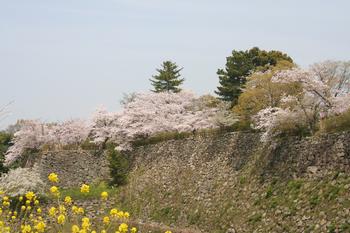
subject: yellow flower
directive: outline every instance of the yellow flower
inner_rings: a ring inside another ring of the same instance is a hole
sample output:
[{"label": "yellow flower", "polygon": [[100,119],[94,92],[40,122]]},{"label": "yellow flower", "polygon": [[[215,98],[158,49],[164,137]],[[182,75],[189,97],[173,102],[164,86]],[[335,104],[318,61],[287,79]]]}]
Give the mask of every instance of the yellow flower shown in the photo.
[{"label": "yellow flower", "polygon": [[110,215],[114,217],[117,217],[118,213],[118,210],[115,208],[114,208],[110,210]]},{"label": "yellow flower", "polygon": [[35,200],[34,203],[34,205],[39,205],[39,201],[37,200]]},{"label": "yellow flower", "polygon": [[125,212],[121,211],[117,213],[117,217],[119,218],[123,218],[124,217],[124,213]]},{"label": "yellow flower", "polygon": [[9,201],[9,197],[5,196],[3,197],[3,201]]},{"label": "yellow flower", "polygon": [[22,212],[23,210],[24,212],[26,208],[23,204],[21,207]]},{"label": "yellow flower", "polygon": [[37,210],[37,214],[38,212],[39,214],[43,212],[42,211],[41,208],[38,208]]},{"label": "yellow flower", "polygon": [[22,233],[30,233],[31,231],[32,230],[30,225],[25,225],[23,226],[22,227]]},{"label": "yellow flower", "polygon": [[118,230],[122,233],[127,233],[128,229],[128,225],[126,223],[122,223],[121,225],[120,223]]},{"label": "yellow flower", "polygon": [[80,230],[78,226],[77,225],[73,225],[71,229],[72,233],[79,233]]},{"label": "yellow flower", "polygon": [[45,231],[46,224],[42,221],[39,221],[34,227],[37,231],[41,233]]},{"label": "yellow flower", "polygon": [[53,217],[56,215],[56,211],[57,211],[55,207],[51,207],[49,210],[49,215]]},{"label": "yellow flower", "polygon": [[73,204],[72,209],[73,213],[77,214],[78,210],[78,207],[74,205]]},{"label": "yellow flower", "polygon": [[83,218],[82,219],[82,228],[86,230],[89,229],[90,225],[91,225],[90,222],[89,218],[85,217]]},{"label": "yellow flower", "polygon": [[137,232],[137,228],[136,227],[132,227],[131,229],[131,233],[136,233]]},{"label": "yellow flower", "polygon": [[81,187],[80,191],[82,192],[80,193],[89,193],[90,189],[89,185],[83,184]]},{"label": "yellow flower", "polygon": [[59,181],[57,174],[53,173],[50,173],[48,177],[48,178],[51,182],[56,183]]},{"label": "yellow flower", "polygon": [[107,200],[108,197],[108,193],[105,191],[101,193],[101,199],[103,200]]},{"label": "yellow flower", "polygon": [[57,222],[62,225],[65,223],[65,215],[61,214],[60,214],[57,219]]},{"label": "yellow flower", "polygon": [[3,204],[1,204],[5,207],[6,207],[10,206],[10,202],[6,201],[3,201]]},{"label": "yellow flower", "polygon": [[84,214],[84,209],[81,207],[79,207],[78,210],[78,214]]},{"label": "yellow flower", "polygon": [[57,186],[53,186],[50,188],[50,192],[55,195],[57,196],[59,193],[58,187]]},{"label": "yellow flower", "polygon": [[65,204],[70,205],[72,202],[72,198],[70,196],[66,196],[64,200]]},{"label": "yellow flower", "polygon": [[124,212],[124,218],[129,218],[130,216],[131,215],[127,212]]},{"label": "yellow flower", "polygon": [[65,206],[61,205],[59,205],[59,212],[61,213],[65,213],[66,211],[66,210]]},{"label": "yellow flower", "polygon": [[169,231],[164,232],[167,233],[172,233],[172,232],[168,230]]},{"label": "yellow flower", "polygon": [[27,192],[25,195],[26,199],[30,201],[34,199],[35,195],[34,192]]},{"label": "yellow flower", "polygon": [[106,230],[102,230],[101,233],[107,233]]},{"label": "yellow flower", "polygon": [[19,199],[19,201],[22,201],[23,200],[23,196],[20,196]]},{"label": "yellow flower", "polygon": [[111,219],[107,216],[106,215],[103,219],[103,223],[105,224],[109,224],[110,220]]},{"label": "yellow flower", "polygon": [[26,200],[25,204],[28,205],[30,205],[31,201],[30,200]]}]

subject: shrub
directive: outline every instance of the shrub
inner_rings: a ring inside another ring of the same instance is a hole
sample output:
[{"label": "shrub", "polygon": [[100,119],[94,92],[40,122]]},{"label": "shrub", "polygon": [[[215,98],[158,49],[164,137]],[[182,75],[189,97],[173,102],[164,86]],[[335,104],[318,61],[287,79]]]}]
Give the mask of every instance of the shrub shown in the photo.
[{"label": "shrub", "polygon": [[44,190],[45,184],[40,177],[39,173],[37,171],[36,167],[31,168],[18,168],[11,170],[0,178],[0,190],[6,192],[6,194],[12,197],[22,195],[29,191],[34,191],[41,194]]},{"label": "shrub", "polygon": [[128,176],[130,162],[128,158],[120,152],[115,149],[115,145],[110,143],[107,147],[107,151],[108,155],[111,178],[110,184],[112,185],[116,185],[118,186],[126,184],[127,180],[127,174]]},{"label": "shrub", "polygon": [[4,132],[0,132],[0,176],[1,174],[2,173],[7,172],[6,166],[5,168],[3,164],[4,160],[4,156],[7,150],[10,145],[11,139],[12,139],[12,135]]},{"label": "shrub", "polygon": [[339,115],[332,116],[321,121],[321,132],[338,132],[343,131],[350,130],[350,110],[347,111]]},{"label": "shrub", "polygon": [[265,131],[262,137],[262,141],[268,141],[276,137],[293,136],[302,136],[309,135],[311,132],[304,115],[299,111],[291,111],[290,109],[274,108],[267,108],[262,110],[256,115],[255,119],[255,126],[254,124],[255,129]]}]

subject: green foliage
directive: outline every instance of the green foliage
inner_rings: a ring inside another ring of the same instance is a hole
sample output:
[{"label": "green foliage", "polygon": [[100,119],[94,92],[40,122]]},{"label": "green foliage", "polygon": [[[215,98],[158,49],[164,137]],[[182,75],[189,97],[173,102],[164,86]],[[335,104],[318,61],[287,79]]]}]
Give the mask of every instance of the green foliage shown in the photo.
[{"label": "green foliage", "polygon": [[86,150],[96,150],[100,149],[99,146],[100,145],[96,145],[98,144],[92,142],[91,139],[87,138],[89,139],[87,139],[83,142],[80,145],[81,149]]},{"label": "green foliage", "polygon": [[272,76],[278,72],[289,69],[293,68],[294,64],[286,61],[282,61],[277,63],[274,67],[270,69],[270,72],[262,73],[254,73],[247,77],[247,81],[245,86],[245,90],[239,97],[236,105],[234,106],[233,110],[238,116],[239,114],[241,120],[251,122],[251,117],[258,113],[261,110],[268,107],[275,107],[279,106],[282,98],[286,95],[294,95],[300,91],[300,87],[295,84],[288,84],[276,83],[271,81]]},{"label": "green foliage", "polygon": [[261,213],[257,213],[249,217],[248,221],[251,223],[253,223],[253,224],[261,221],[262,219],[262,215]]},{"label": "green foliage", "polygon": [[115,145],[111,144],[110,143],[107,147],[107,151],[108,155],[111,178],[110,184],[118,186],[123,185],[127,183],[127,177],[129,170],[130,166],[130,162],[128,158],[124,155],[115,149]]},{"label": "green foliage", "polygon": [[325,132],[328,133],[345,131],[350,130],[350,110],[349,110],[339,115],[333,116],[332,116],[321,121],[321,132]]},{"label": "green foliage", "polygon": [[236,105],[238,98],[242,91],[242,87],[245,85],[247,76],[255,71],[264,71],[268,70],[271,66],[275,66],[279,61],[287,61],[293,64],[293,60],[287,55],[279,51],[270,51],[260,50],[257,46],[249,50],[243,51],[232,50],[232,55],[226,58],[226,62],[225,69],[219,69],[217,73],[219,77],[219,81],[220,85],[215,93],[219,95],[221,99],[228,101],[232,101]]},{"label": "green foliage", "polygon": [[1,174],[2,173],[7,172],[7,167],[6,169],[3,165],[4,158],[4,154],[5,154],[7,150],[10,145],[12,137],[12,135],[8,133],[4,132],[0,132],[0,176]]},{"label": "green foliage", "polygon": [[251,122],[247,120],[242,119],[233,124],[231,128],[232,128],[232,131],[253,131],[252,127],[251,126]]},{"label": "green foliage", "polygon": [[306,122],[289,122],[287,121],[282,123],[275,129],[282,133],[279,134],[279,137],[285,137],[294,136],[303,137],[310,136],[311,134],[311,132],[309,128],[306,124],[303,124]]},{"label": "green foliage", "polygon": [[312,195],[309,199],[309,204],[312,206],[310,207],[314,207],[317,206],[320,202],[321,201],[319,196],[316,194]]},{"label": "green foliage", "polygon": [[107,191],[110,197],[117,195],[118,191],[118,189],[107,185],[106,183],[102,182],[101,183],[95,184],[91,184],[89,193],[81,193],[80,188],[81,187],[75,187],[62,189],[61,192],[61,196],[63,197],[68,196],[72,197],[73,200],[95,199],[100,199],[102,191]]},{"label": "green foliage", "polygon": [[328,231],[326,232],[331,233],[335,233],[336,231],[336,227],[333,223],[331,224],[328,226],[327,225],[327,229]]},{"label": "green foliage", "polygon": [[172,140],[179,140],[191,137],[191,136],[200,135],[204,136],[207,135],[218,135],[230,132],[241,130],[246,130],[250,129],[249,127],[241,125],[238,123],[230,127],[226,127],[209,129],[203,129],[193,132],[182,132],[172,131],[160,132],[150,137],[143,138],[139,138],[134,141],[133,141],[132,145],[136,147],[141,146],[155,144],[165,141]]},{"label": "green foliage", "polygon": [[182,90],[178,87],[183,83],[184,79],[180,77],[180,71],[184,68],[178,68],[178,67],[175,62],[170,61],[166,61],[162,63],[162,67],[161,69],[157,69],[158,74],[153,76],[153,79],[150,79],[151,83],[154,88],[155,89],[151,91],[158,92],[172,92],[176,93]]}]

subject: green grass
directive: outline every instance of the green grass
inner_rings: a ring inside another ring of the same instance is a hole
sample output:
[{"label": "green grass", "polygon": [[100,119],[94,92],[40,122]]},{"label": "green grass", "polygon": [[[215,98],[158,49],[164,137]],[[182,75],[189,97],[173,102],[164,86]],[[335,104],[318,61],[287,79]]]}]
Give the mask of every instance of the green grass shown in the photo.
[{"label": "green grass", "polygon": [[85,194],[80,192],[80,187],[63,189],[61,191],[61,195],[62,197],[69,196],[73,198],[73,200],[79,200],[94,199],[98,199],[100,198],[100,194],[104,191],[108,192],[109,196],[112,197],[117,195],[119,190],[117,188],[109,186],[106,183],[102,182],[98,184],[96,184],[90,185],[90,192]]}]

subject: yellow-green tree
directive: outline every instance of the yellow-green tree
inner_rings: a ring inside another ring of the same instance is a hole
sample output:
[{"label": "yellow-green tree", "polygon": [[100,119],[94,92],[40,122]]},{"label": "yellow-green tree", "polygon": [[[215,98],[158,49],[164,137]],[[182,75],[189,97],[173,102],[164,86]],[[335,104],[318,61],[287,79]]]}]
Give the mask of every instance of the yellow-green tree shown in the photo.
[{"label": "yellow-green tree", "polygon": [[293,68],[295,66],[293,63],[286,61],[282,61],[275,65],[277,66],[272,66],[269,70],[262,72],[259,71],[254,73],[247,78],[246,87],[243,92],[238,98],[237,105],[232,108],[234,112],[239,115],[242,122],[246,122],[247,124],[251,121],[251,117],[258,113],[261,110],[267,107],[276,107],[281,105],[281,100],[284,96],[289,95],[294,95],[300,91],[300,87],[296,84],[292,84],[276,83],[271,81],[272,76],[279,71]]}]

